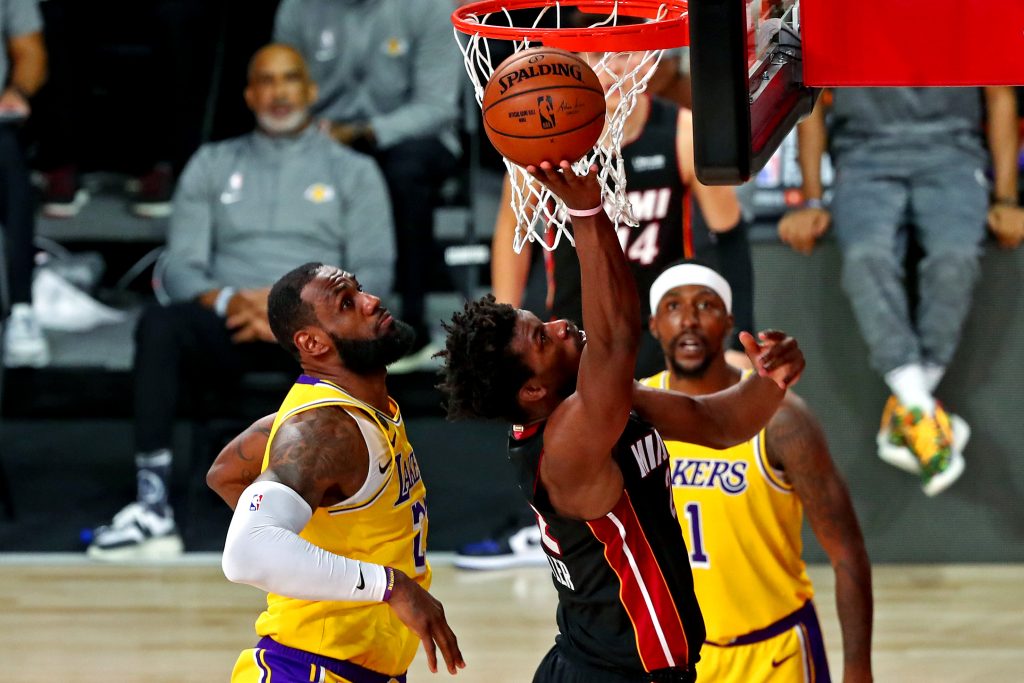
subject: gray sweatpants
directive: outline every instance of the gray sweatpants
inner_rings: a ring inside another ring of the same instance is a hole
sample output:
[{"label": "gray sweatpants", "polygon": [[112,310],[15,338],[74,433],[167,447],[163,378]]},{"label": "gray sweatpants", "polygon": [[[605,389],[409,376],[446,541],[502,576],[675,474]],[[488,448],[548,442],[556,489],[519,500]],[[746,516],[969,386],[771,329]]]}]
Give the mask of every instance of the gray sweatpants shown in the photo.
[{"label": "gray sweatpants", "polygon": [[[985,236],[989,188],[979,156],[954,147],[937,146],[900,155],[886,154],[884,161],[863,152],[852,152],[840,158],[831,207],[835,235],[843,257],[842,285],[848,296],[862,334],[869,347],[871,367],[882,374],[908,363],[921,362],[947,366],[956,350],[964,320],[969,312],[973,288],[978,278],[982,242]],[[904,284],[904,263],[908,235],[901,229],[909,224],[924,255],[918,267],[919,304],[912,317]]]}]

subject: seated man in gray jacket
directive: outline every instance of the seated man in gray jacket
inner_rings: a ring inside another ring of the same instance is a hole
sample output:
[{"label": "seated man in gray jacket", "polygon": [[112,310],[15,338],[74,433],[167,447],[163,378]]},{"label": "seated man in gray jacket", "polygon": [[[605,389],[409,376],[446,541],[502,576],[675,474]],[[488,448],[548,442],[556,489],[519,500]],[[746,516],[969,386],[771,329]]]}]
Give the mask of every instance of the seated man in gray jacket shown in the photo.
[{"label": "seated man in gray jacket", "polygon": [[372,159],[336,143],[311,124],[309,110],[318,93],[301,56],[289,46],[271,44],[258,51],[250,62],[245,98],[257,121],[256,132],[201,147],[186,167],[175,194],[167,249],[158,274],[172,304],[147,308],[137,326],[134,369],[137,499],[117,513],[111,524],[96,528],[88,555],[111,560],[159,557],[181,553],[182,546],[168,498],[173,421],[184,377],[218,390],[234,386],[244,371],[258,369],[298,369],[293,360],[277,346],[267,320],[267,294],[273,281],[303,262],[325,260],[359,272],[368,291],[390,292],[395,251],[390,203],[381,173]]}]

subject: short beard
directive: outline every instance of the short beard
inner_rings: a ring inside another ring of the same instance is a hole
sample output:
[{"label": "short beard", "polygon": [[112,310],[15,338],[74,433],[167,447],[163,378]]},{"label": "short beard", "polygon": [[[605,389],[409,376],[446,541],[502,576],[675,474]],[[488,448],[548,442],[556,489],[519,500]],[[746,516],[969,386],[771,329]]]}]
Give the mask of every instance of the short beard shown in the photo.
[{"label": "short beard", "polygon": [[714,359],[714,354],[708,354],[700,364],[692,368],[687,368],[673,359],[669,361],[674,376],[697,380],[702,379],[710,367]]},{"label": "short beard", "polygon": [[256,118],[260,128],[266,133],[273,135],[287,135],[292,134],[300,130],[307,122],[309,118],[309,111],[305,108],[293,110],[290,114],[280,117],[274,117],[267,114],[257,114]]},{"label": "short beard", "polygon": [[411,348],[417,335],[411,325],[394,319],[392,330],[383,336],[372,340],[350,340],[331,335],[339,357],[345,368],[358,375],[369,375],[384,371],[387,366],[403,357]]}]

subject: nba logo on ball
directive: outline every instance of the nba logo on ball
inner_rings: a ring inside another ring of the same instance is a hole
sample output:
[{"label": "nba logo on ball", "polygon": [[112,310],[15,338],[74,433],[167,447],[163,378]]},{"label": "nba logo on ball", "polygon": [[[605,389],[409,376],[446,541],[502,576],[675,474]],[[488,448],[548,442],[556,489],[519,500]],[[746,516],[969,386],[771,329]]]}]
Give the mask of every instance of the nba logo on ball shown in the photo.
[{"label": "nba logo on ball", "polygon": [[263,496],[263,494],[254,494],[250,503],[249,510],[252,511],[259,511],[260,507]]},{"label": "nba logo on ball", "polygon": [[542,129],[549,129],[554,128],[556,124],[555,120],[554,107],[552,98],[550,95],[538,97],[538,107],[541,124]]},{"label": "nba logo on ball", "polygon": [[498,65],[485,87],[481,102],[485,132],[489,140],[505,158],[521,166],[537,165],[546,160],[555,163],[564,159],[573,162],[592,150],[602,134],[606,118],[606,107],[604,90],[598,77],[583,58],[563,50],[541,46],[520,51]]}]

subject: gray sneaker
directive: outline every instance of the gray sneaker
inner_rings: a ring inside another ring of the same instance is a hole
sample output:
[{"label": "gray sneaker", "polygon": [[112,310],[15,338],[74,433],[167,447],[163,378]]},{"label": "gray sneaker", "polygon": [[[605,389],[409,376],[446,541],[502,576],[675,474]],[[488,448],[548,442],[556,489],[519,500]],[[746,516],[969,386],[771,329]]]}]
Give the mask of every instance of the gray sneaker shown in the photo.
[{"label": "gray sneaker", "polygon": [[169,559],[182,555],[183,543],[176,527],[171,509],[167,507],[161,514],[137,502],[128,505],[115,515],[111,524],[95,528],[93,540],[86,551],[90,558],[107,561],[156,560]]}]

